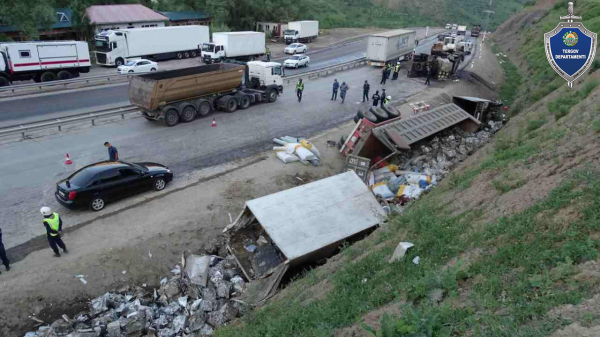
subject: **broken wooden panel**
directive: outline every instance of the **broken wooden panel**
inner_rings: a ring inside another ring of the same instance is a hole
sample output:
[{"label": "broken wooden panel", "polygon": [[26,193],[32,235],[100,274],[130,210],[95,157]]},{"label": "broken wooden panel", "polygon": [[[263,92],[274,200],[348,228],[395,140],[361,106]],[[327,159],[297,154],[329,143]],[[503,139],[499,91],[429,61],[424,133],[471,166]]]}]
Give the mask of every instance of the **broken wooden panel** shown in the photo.
[{"label": "broken wooden panel", "polygon": [[243,302],[257,305],[274,295],[277,290],[282,279],[289,267],[287,264],[283,263],[271,270],[270,274],[266,275],[262,278],[251,282],[240,299]]}]

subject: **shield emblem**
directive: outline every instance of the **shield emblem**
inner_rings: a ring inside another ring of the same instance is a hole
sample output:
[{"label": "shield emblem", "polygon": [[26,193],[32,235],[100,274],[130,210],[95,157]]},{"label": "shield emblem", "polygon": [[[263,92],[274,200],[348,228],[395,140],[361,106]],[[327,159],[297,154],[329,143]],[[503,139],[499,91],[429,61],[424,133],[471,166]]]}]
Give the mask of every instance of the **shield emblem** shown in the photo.
[{"label": "shield emblem", "polygon": [[585,28],[581,22],[561,22],[551,31],[544,34],[545,49],[548,60],[554,70],[563,78],[568,81],[569,88],[573,86],[573,82],[589,69],[594,59],[597,45],[597,34],[592,32]]}]

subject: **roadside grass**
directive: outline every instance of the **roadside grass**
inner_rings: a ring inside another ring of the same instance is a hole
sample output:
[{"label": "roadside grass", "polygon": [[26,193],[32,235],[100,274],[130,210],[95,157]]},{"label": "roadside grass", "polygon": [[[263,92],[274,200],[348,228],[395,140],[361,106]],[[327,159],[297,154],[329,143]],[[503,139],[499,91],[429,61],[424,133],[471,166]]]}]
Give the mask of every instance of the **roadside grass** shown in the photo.
[{"label": "roadside grass", "polygon": [[[504,71],[505,77],[505,81],[501,84],[499,92],[500,99],[503,101],[504,105],[511,107],[515,101],[518,95],[519,89],[522,83],[522,78],[521,73],[517,67],[511,63],[508,58],[502,58],[503,63],[502,61],[501,65]],[[496,43],[492,43],[492,52],[495,54],[499,53],[500,51]],[[510,109],[510,116],[516,115],[516,109]]]},{"label": "roadside grass", "polygon": [[498,179],[491,181],[492,186],[501,194],[504,194],[512,190],[517,189],[523,186],[527,183],[527,180],[519,180],[515,182],[512,183],[503,181]]},{"label": "roadside grass", "polygon": [[592,80],[585,83],[583,87],[580,91],[574,93],[569,91],[565,92],[561,96],[557,98],[552,101],[548,102],[547,106],[548,112],[554,115],[556,121],[563,117],[569,114],[572,106],[576,105],[588,97],[591,92],[596,89],[596,87],[600,84],[597,80]]},{"label": "roadside grass", "polygon": [[[571,278],[577,271],[576,264],[597,258],[600,242],[590,235],[600,231],[600,173],[587,168],[575,173],[544,200],[520,213],[489,223],[480,230],[472,230],[472,224],[482,217],[481,211],[469,211],[456,216],[450,216],[450,210],[438,200],[442,193],[439,189],[427,195],[404,214],[392,218],[384,244],[370,250],[363,259],[338,265],[328,276],[333,289],[322,299],[303,305],[297,295],[307,289],[307,282],[313,285],[317,283],[317,273],[290,284],[283,299],[256,310],[243,318],[243,325],[219,328],[215,336],[239,336],[243,328],[243,336],[332,336],[334,331],[358,322],[363,314],[394,301],[403,303],[403,318],[385,316],[382,323],[387,332],[376,336],[402,336],[412,333],[432,331],[434,336],[463,335],[469,331],[477,335],[506,336],[544,336],[560,328],[569,322],[548,320],[545,316],[550,309],[563,304],[577,304],[582,300],[593,296],[594,286],[586,281],[575,282]],[[452,259],[476,248],[486,251],[467,268],[461,261],[450,268],[442,268]],[[388,260],[399,240],[412,242],[416,245],[408,251],[403,261],[389,264]],[[553,218],[564,207],[576,207],[582,216],[566,225]],[[435,289],[442,289],[446,300],[435,306],[428,299],[428,294]],[[460,306],[453,305],[465,290],[471,290],[470,305]],[[366,240],[374,240],[383,233],[379,231]],[[421,258],[417,266],[412,261],[417,255]]]}]

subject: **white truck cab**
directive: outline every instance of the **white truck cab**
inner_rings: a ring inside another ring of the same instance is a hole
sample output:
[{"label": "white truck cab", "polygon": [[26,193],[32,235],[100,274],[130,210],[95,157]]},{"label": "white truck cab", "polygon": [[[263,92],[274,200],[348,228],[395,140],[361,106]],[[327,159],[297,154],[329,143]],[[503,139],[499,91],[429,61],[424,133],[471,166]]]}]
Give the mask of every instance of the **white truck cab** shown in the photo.
[{"label": "white truck cab", "polygon": [[261,87],[265,87],[271,85],[275,85],[279,87],[283,87],[283,81],[282,77],[283,73],[282,69],[282,65],[276,62],[251,61],[247,63],[249,73],[249,77],[251,82],[258,81]]},{"label": "white truck cab", "polygon": [[123,32],[108,30],[110,31],[105,31],[95,36],[95,47],[97,62],[104,65],[116,65],[117,67],[123,65],[129,56],[127,49],[127,45],[124,34]]},{"label": "white truck cab", "polygon": [[207,61],[216,62],[225,59],[226,55],[225,50],[225,46],[221,45],[218,45],[214,43],[204,43],[202,47],[202,57]]}]

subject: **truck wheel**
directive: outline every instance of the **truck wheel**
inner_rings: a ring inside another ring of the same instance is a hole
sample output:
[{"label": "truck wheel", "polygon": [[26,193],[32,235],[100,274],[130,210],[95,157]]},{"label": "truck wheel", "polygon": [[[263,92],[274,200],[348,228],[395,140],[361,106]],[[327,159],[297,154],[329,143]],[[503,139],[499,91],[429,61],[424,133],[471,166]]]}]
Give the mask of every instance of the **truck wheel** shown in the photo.
[{"label": "truck wheel", "polygon": [[232,113],[236,111],[238,106],[237,101],[234,97],[228,95],[225,101],[225,105],[224,107],[226,112],[231,113]]},{"label": "truck wheel", "polygon": [[382,109],[378,107],[371,107],[370,110],[370,112],[374,114],[376,116],[378,120],[382,122],[387,120],[389,117],[387,113]]},{"label": "truck wheel", "polygon": [[72,78],[71,73],[65,70],[63,70],[58,73],[58,79],[61,80],[67,80]]},{"label": "truck wheel", "polygon": [[10,84],[10,82],[4,77],[0,77],[0,87],[9,86]]},{"label": "truck wheel", "polygon": [[55,81],[57,78],[56,74],[55,74],[51,72],[46,72],[41,75],[41,80],[42,82],[46,82]]},{"label": "truck wheel", "polygon": [[183,53],[179,52],[178,54],[177,52],[177,57],[178,59],[182,59],[183,57]]},{"label": "truck wheel", "polygon": [[278,97],[278,93],[277,90],[273,89],[272,89],[267,92],[267,97],[269,102],[272,103],[276,101]]},{"label": "truck wheel", "polygon": [[239,108],[242,109],[246,109],[250,107],[251,103],[250,97],[246,95],[244,95],[240,97],[240,101]]},{"label": "truck wheel", "polygon": [[34,82],[36,83],[40,83],[41,81],[41,75],[39,74],[35,74],[33,78]]},{"label": "truck wheel", "polygon": [[117,58],[115,62],[115,65],[118,67],[123,65],[124,64],[124,60],[121,58]]},{"label": "truck wheel", "polygon": [[184,58],[186,58],[186,59],[190,57],[190,53],[189,52],[185,52],[184,54]]},{"label": "truck wheel", "polygon": [[163,121],[166,126],[170,127],[174,126],[178,124],[180,119],[179,113],[174,109],[169,109],[165,114],[164,119]]},{"label": "truck wheel", "polygon": [[200,100],[197,104],[197,113],[201,116],[205,116],[209,114],[212,110],[212,106],[209,101],[204,100]]},{"label": "truck wheel", "polygon": [[194,107],[190,105],[187,105],[182,111],[181,116],[181,120],[182,122],[186,123],[190,122],[194,120],[196,116],[196,111]]},{"label": "truck wheel", "polygon": [[197,52],[196,51],[192,51],[191,53],[191,57],[193,58],[197,57]]},{"label": "truck wheel", "polygon": [[382,108],[388,114],[389,118],[396,118],[400,116],[400,113],[397,108],[393,106],[388,104],[384,104]]}]

